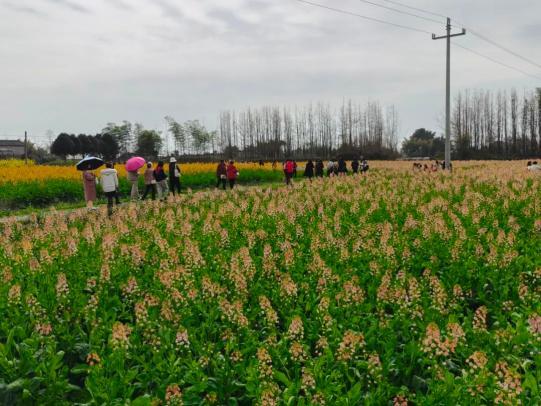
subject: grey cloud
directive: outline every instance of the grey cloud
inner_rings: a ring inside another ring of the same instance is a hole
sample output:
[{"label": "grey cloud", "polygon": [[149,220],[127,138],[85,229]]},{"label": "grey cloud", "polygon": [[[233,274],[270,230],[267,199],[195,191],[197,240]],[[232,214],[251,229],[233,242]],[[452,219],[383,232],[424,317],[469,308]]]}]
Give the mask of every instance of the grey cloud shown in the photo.
[{"label": "grey cloud", "polygon": [[162,11],[164,15],[164,16],[175,19],[182,19],[184,16],[180,9],[175,6],[175,5],[167,0],[153,0],[153,2],[152,3],[157,5]]},{"label": "grey cloud", "polygon": [[532,39],[541,40],[541,23],[535,23],[533,24],[527,25],[523,27],[519,30],[518,34],[525,39],[529,39],[528,40]]},{"label": "grey cloud", "polygon": [[46,16],[46,14],[39,10],[32,7],[17,4],[11,3],[5,3],[5,6],[9,9],[18,12],[36,16],[42,17]]},{"label": "grey cloud", "polygon": [[133,7],[123,0],[108,0],[109,2],[118,8],[125,11],[133,11],[134,9]]},{"label": "grey cloud", "polygon": [[254,24],[252,24],[240,18],[231,10],[224,8],[218,8],[208,13],[208,15],[212,18],[225,23],[229,29],[234,29],[238,31],[250,30]]},{"label": "grey cloud", "polygon": [[82,13],[90,13],[89,9],[71,0],[46,0],[52,3],[70,9],[70,10]]}]

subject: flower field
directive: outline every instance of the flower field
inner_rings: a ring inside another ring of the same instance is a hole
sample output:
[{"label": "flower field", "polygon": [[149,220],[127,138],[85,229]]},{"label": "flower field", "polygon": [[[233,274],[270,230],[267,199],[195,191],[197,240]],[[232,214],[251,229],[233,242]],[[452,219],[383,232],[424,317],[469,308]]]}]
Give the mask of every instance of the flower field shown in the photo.
[{"label": "flower field", "polygon": [[[16,160],[0,160],[0,210],[25,208],[30,206],[37,207],[43,207],[62,202],[79,202],[84,200],[82,181],[82,174],[73,166],[36,165],[32,162],[28,165],[24,165],[24,161]],[[216,185],[215,171],[217,163],[194,163],[192,164],[181,164],[182,177],[181,182],[185,188],[202,188]],[[273,171],[271,165],[267,163],[264,167],[251,163],[236,163],[240,173],[239,183],[268,182],[280,181],[282,176],[281,171]],[[130,187],[124,165],[115,165],[119,173],[120,189],[122,195],[129,196]],[[144,187],[141,175],[140,188]],[[99,169],[94,173],[99,174]]]},{"label": "flower field", "polygon": [[367,175],[297,183],[294,188],[245,187],[228,193],[214,190],[185,194],[164,204],[152,202],[120,209],[109,220],[104,211],[55,214],[23,224],[12,221],[1,224],[0,273],[0,400],[7,404],[259,405],[326,405],[538,404],[541,400],[541,204],[541,178],[527,173],[521,163],[478,163],[458,164],[453,174],[412,173],[410,163],[380,163]]}]

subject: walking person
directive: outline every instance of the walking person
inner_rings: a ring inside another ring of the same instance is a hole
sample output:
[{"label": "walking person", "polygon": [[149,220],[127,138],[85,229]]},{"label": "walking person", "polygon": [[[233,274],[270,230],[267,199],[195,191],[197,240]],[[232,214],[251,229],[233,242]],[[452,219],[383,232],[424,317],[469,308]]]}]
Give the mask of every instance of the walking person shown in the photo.
[{"label": "walking person", "polygon": [[97,180],[95,174],[88,170],[84,170],[83,175],[84,196],[88,209],[93,208],[93,203],[96,199],[96,186]]},{"label": "walking person", "polygon": [[145,200],[150,191],[152,200],[155,200],[156,196],[157,188],[157,183],[154,177],[154,171],[152,167],[152,162],[147,162],[147,166],[144,173],[145,191],[141,199],[141,200]]},{"label": "walking person", "polygon": [[170,160],[169,169],[169,173],[170,189],[172,192],[174,196],[177,191],[179,195],[180,194],[181,188],[181,184],[180,180],[181,174],[180,169],[178,165],[175,157],[171,157]]},{"label": "walking person", "polygon": [[355,159],[351,162],[351,166],[353,174],[358,174],[359,170],[359,165],[360,165],[358,160],[356,159]]},{"label": "walking person", "polygon": [[[367,173],[369,169],[369,165],[367,160],[363,158],[362,160],[361,167],[361,172],[362,174]],[[429,168],[426,165],[424,166],[427,168]]]},{"label": "walking person", "polygon": [[287,159],[285,163],[283,168],[284,172],[286,185],[291,185],[292,187],[292,183],[291,180],[294,175],[295,170],[295,166],[293,161],[291,159]]},{"label": "walking person", "polygon": [[304,177],[307,177],[310,181],[311,183],[313,176],[314,178],[314,164],[312,160],[309,160],[306,165],[304,173]]},{"label": "walking person", "polygon": [[346,176],[347,174],[347,165],[345,160],[342,156],[338,161],[338,166],[337,168],[338,176]]},{"label": "walking person", "polygon": [[239,174],[236,167],[235,166],[233,161],[231,160],[228,165],[226,170],[227,172],[227,178],[229,182],[230,188],[231,189],[235,188],[234,187]]},{"label": "walking person", "polygon": [[109,218],[113,212],[113,203],[115,199],[118,206],[119,202],[117,191],[119,187],[119,183],[117,171],[113,167],[113,163],[107,161],[106,168],[101,171],[100,174],[102,189],[104,193],[107,198],[107,206]]},{"label": "walking person", "polygon": [[335,164],[333,160],[329,160],[329,161],[327,165],[327,175],[328,177],[332,177],[336,174],[334,173],[335,169]]},{"label": "walking person", "polygon": [[137,171],[128,171],[127,174],[128,181],[131,183],[131,191],[130,196],[131,200],[138,200],[139,198],[139,192],[138,185],[139,175]]},{"label": "walking person", "polygon": [[321,177],[321,179],[324,175],[324,164],[322,160],[320,159],[318,159],[315,166],[315,176],[317,177]]},{"label": "walking person", "polygon": [[217,167],[216,173],[217,181],[216,188],[219,188],[221,184],[224,191],[226,189],[227,177],[227,167],[224,160],[221,160]]},{"label": "walking person", "polygon": [[167,180],[167,176],[164,169],[164,161],[159,161],[154,171],[154,179],[156,180],[157,190],[158,195],[159,199],[164,200],[166,199],[168,192]]}]

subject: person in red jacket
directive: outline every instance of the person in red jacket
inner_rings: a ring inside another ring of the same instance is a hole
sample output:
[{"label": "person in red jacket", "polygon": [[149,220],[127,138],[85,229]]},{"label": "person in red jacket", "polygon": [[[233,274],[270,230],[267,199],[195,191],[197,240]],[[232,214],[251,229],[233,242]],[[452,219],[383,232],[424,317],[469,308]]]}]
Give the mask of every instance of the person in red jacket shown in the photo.
[{"label": "person in red jacket", "polygon": [[292,186],[291,180],[294,175],[295,169],[295,163],[291,159],[287,159],[283,166],[285,177],[285,179],[286,185],[290,185]]},{"label": "person in red jacket", "polygon": [[233,161],[231,160],[228,165],[227,168],[227,177],[229,181],[230,188],[233,189],[234,186],[237,178],[239,174],[236,167],[235,166]]}]

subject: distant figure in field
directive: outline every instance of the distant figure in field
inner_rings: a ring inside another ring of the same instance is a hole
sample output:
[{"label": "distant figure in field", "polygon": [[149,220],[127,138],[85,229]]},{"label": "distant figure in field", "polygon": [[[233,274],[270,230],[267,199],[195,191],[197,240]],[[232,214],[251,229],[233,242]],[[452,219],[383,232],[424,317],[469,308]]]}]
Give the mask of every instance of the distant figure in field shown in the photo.
[{"label": "distant figure in field", "polygon": [[224,191],[226,189],[227,177],[227,167],[224,160],[221,160],[217,167],[216,173],[217,181],[216,188],[219,188],[221,184]]},{"label": "distant figure in field", "polygon": [[168,194],[167,177],[165,173],[164,166],[164,161],[159,161],[154,171],[154,177],[156,181],[158,197],[163,200],[165,200]]},{"label": "distant figure in field", "polygon": [[138,200],[139,198],[139,194],[138,183],[139,175],[137,171],[128,171],[127,174],[128,181],[131,183],[131,191],[130,196],[131,200]]},{"label": "distant figure in field", "polygon": [[180,169],[178,165],[175,157],[171,157],[170,160],[169,169],[169,173],[170,189],[172,192],[174,196],[177,191],[180,195],[181,188],[181,184],[180,180],[181,174]]},{"label": "distant figure in field", "polygon": [[335,164],[333,160],[329,160],[327,166],[327,176],[329,177],[333,177],[335,174]]},{"label": "distant figure in field", "polygon": [[309,160],[306,165],[304,173],[304,177],[307,177],[311,182],[314,175],[314,164],[312,160]]},{"label": "distant figure in field", "polygon": [[154,177],[154,171],[152,167],[152,162],[147,162],[146,168],[144,174],[145,190],[143,195],[141,199],[145,200],[149,192],[151,192],[151,196],[152,200],[155,200],[157,190],[156,181]]},{"label": "distant figure in field", "polygon": [[338,161],[338,169],[337,167],[338,176],[346,176],[347,174],[347,166],[346,162],[342,156]]},{"label": "distant figure in field", "polygon": [[295,171],[295,164],[293,160],[289,159],[287,159],[284,164],[283,167],[284,174],[285,178],[285,181],[286,185],[292,185],[291,179],[293,178]]},{"label": "distant figure in field", "polygon": [[361,164],[361,173],[363,174],[367,173],[369,169],[369,165],[367,160],[363,158]]},{"label": "distant figure in field", "polygon": [[320,159],[318,159],[315,166],[315,176],[318,177],[323,177],[324,175],[324,164],[322,160]]},{"label": "distant figure in field", "polygon": [[358,174],[359,170],[359,161],[356,159],[354,159],[351,163],[352,173],[354,174]]},{"label": "distant figure in field", "polygon": [[530,171],[537,172],[541,171],[541,166],[537,163],[539,162],[535,161],[531,163],[532,164],[528,166],[528,170]]},{"label": "distant figure in field", "polygon": [[111,216],[113,211],[113,199],[115,199],[117,205],[119,205],[119,201],[117,192],[119,187],[118,172],[113,167],[113,163],[107,161],[106,165],[106,169],[103,169],[100,173],[102,189],[105,194],[107,198],[107,203],[108,215]]},{"label": "distant figure in field", "polygon": [[239,175],[238,171],[233,162],[232,159],[227,167],[227,177],[229,182],[230,188],[231,189],[233,189],[235,185],[237,179]]},{"label": "distant figure in field", "polygon": [[88,208],[93,208],[93,203],[96,199],[96,176],[90,171],[87,170],[82,173],[83,178],[84,194],[85,200]]},{"label": "distant figure in field", "polygon": [[296,179],[297,175],[297,168],[298,166],[296,161],[294,159],[293,164],[294,166],[293,177],[295,177]]},{"label": "distant figure in field", "polygon": [[273,159],[272,166],[273,171],[275,171],[277,168],[277,162],[278,161],[274,160]]},{"label": "distant figure in field", "polygon": [[259,166],[263,167],[264,165],[264,161],[263,160],[259,160]]}]

